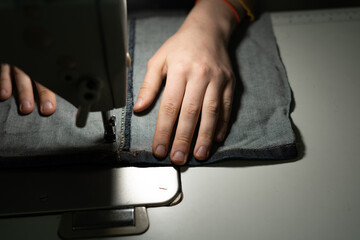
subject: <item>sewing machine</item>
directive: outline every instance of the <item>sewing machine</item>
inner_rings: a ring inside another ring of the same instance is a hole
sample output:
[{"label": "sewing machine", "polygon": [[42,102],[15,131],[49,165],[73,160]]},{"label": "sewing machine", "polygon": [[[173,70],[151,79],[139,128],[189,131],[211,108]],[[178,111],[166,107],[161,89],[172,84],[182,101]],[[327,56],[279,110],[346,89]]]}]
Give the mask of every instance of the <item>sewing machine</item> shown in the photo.
[{"label": "sewing machine", "polygon": [[[23,0],[7,0],[0,3],[2,36],[0,42],[1,55],[0,61],[19,67],[34,80],[39,82],[78,108],[75,125],[84,128],[89,112],[101,111],[105,131],[104,138],[107,142],[116,142],[115,125],[115,116],[111,116],[110,110],[123,107],[126,105],[127,71],[131,61],[127,49],[127,13],[125,0]],[[63,214],[58,234],[64,238],[72,238],[137,234],[146,231],[149,226],[146,207],[168,205],[178,202],[181,197],[180,172],[172,167],[158,168],[136,168],[132,167],[99,169],[85,166],[80,168],[30,169],[0,170],[0,187],[2,194],[0,201],[0,217],[8,217],[38,214]]]},{"label": "sewing machine", "polygon": [[84,128],[89,111],[101,111],[105,129],[104,140],[111,142],[115,141],[115,116],[111,116],[110,109],[125,107],[126,101],[126,90],[127,68],[130,64],[130,57],[127,51],[127,13],[125,0],[103,1],[58,0],[46,1],[19,1],[1,1],[0,5],[4,19],[12,19],[5,24],[2,24],[3,37],[1,43],[3,47],[1,53],[1,61],[17,66],[30,76],[74,105],[78,110],[76,117],[76,125]]}]

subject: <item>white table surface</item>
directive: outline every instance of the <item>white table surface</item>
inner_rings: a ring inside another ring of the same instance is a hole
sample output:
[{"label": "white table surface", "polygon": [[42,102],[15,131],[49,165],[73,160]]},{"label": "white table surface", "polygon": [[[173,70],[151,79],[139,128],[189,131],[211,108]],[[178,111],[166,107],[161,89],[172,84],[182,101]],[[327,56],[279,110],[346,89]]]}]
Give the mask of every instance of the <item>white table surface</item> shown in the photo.
[{"label": "white table surface", "polygon": [[[301,134],[305,147],[304,156],[298,161],[280,164],[251,166],[230,166],[192,168],[182,172],[183,200],[178,206],[148,209],[150,221],[150,228],[144,235],[113,238],[115,239],[154,239],[158,240],[181,239],[213,240],[224,239],[268,240],[291,239],[360,239],[360,158],[357,152],[360,148],[360,22],[359,17],[360,9],[346,10],[320,11],[272,14],[275,32],[283,59],[294,94],[296,105],[292,117]],[[26,218],[0,219],[0,239],[58,239],[57,232],[60,216],[45,216]],[[326,16],[330,12],[332,21]]]}]

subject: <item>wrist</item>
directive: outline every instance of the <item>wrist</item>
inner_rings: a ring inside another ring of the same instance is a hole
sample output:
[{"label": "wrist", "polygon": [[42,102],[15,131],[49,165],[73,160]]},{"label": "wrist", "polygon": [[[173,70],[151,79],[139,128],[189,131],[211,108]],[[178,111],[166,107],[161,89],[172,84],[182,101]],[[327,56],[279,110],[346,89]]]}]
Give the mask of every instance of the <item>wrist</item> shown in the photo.
[{"label": "wrist", "polygon": [[217,39],[219,38],[224,40],[227,43],[233,31],[236,27],[238,23],[236,18],[233,13],[231,8],[222,0],[202,0],[197,3],[189,14],[185,21],[183,25],[185,27],[197,27],[201,28],[206,31],[207,34],[211,35]]}]

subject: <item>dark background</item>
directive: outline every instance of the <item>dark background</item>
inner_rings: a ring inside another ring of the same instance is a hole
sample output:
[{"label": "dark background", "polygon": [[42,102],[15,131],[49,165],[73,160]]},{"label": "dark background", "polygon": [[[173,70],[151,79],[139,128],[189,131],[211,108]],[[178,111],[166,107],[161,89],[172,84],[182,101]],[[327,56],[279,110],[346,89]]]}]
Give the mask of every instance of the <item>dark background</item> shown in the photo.
[{"label": "dark background", "polygon": [[[300,10],[313,9],[336,8],[342,8],[360,6],[360,0],[256,0],[256,12],[267,11],[279,11]],[[179,8],[189,10],[194,5],[195,0],[128,0],[127,3],[129,11],[137,11],[159,9],[177,9]]]}]

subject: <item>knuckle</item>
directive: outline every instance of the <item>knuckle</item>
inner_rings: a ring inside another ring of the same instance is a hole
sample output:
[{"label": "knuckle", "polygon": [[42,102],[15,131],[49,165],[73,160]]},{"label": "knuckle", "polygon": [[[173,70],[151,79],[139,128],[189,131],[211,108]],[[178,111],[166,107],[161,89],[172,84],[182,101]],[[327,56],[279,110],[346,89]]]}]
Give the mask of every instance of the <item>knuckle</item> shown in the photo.
[{"label": "knuckle", "polygon": [[219,67],[215,67],[211,70],[213,71],[213,75],[216,77],[221,78],[225,76],[225,73],[223,69]]},{"label": "knuckle", "polygon": [[174,73],[178,75],[183,75],[187,73],[187,72],[190,68],[183,62],[178,62],[173,68]]},{"label": "knuckle", "polygon": [[234,74],[231,68],[230,68],[226,66],[215,66],[210,70],[212,70],[212,74],[217,78],[226,79],[228,81],[233,81],[235,79]]},{"label": "knuckle", "polygon": [[230,118],[229,117],[225,117],[224,119],[223,117],[221,124],[220,123],[220,127],[219,129],[223,130],[221,131],[226,131],[227,127],[230,122]]},{"label": "knuckle", "polygon": [[162,111],[163,109],[163,112],[169,116],[173,116],[177,115],[178,109],[176,105],[175,106],[174,101],[171,100],[167,101],[164,105]]},{"label": "knuckle", "polygon": [[182,134],[178,134],[178,137],[177,135],[174,141],[174,145],[180,146],[178,145],[186,146],[190,145],[191,139],[189,137]]},{"label": "knuckle", "polygon": [[42,97],[50,95],[48,90],[47,90],[43,88],[38,90],[38,94],[41,98]]},{"label": "knuckle", "polygon": [[235,80],[235,78],[233,72],[229,69],[222,69],[218,68],[214,74],[215,78],[221,81],[220,83],[224,88],[225,86],[225,85],[230,83],[232,86],[233,87],[234,87],[233,83]]},{"label": "knuckle", "polygon": [[213,129],[209,129],[204,131],[203,131],[200,133],[199,134],[198,139],[207,144],[207,145],[211,145],[210,144],[213,138],[213,131],[210,131]]},{"label": "knuckle", "polygon": [[232,99],[230,98],[225,98],[223,102],[223,107],[225,111],[231,111],[232,105]]},{"label": "knuckle", "polygon": [[8,75],[7,77],[6,74],[2,72],[0,74],[0,82],[4,82],[8,79]]},{"label": "knuckle", "polygon": [[197,71],[200,76],[208,76],[212,70],[210,66],[208,64],[204,63],[199,63],[197,66]]},{"label": "knuckle", "polygon": [[192,103],[187,104],[185,107],[184,105],[184,110],[186,114],[191,115],[197,115],[200,111],[200,106],[196,104]]},{"label": "knuckle", "polygon": [[36,90],[39,96],[39,97],[44,98],[44,97],[49,98],[54,98],[55,96],[55,94],[50,90],[39,83],[35,82],[36,86]]},{"label": "knuckle", "polygon": [[206,111],[211,114],[213,115],[217,115],[219,112],[219,105],[218,101],[212,100],[210,101],[208,101],[206,105]]},{"label": "knuckle", "polygon": [[169,135],[170,137],[171,131],[171,130],[164,128],[159,128],[156,132],[154,136],[154,138],[161,139],[168,139]]}]

